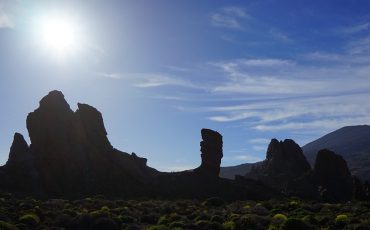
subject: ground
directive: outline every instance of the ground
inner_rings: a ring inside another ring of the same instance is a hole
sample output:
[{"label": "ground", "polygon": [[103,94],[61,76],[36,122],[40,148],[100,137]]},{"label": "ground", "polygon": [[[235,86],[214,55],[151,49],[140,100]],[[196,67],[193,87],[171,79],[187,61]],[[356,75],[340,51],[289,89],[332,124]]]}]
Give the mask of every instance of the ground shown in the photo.
[{"label": "ground", "polygon": [[38,200],[31,197],[23,198],[17,198],[10,194],[3,193],[0,197],[0,229],[127,229],[149,229],[153,230],[172,229],[223,229],[227,230],[242,229],[370,229],[370,202],[353,202],[338,204],[321,203],[314,201],[304,201],[294,197],[282,200],[256,201],[249,200],[228,202],[216,197],[203,200],[123,200],[110,200],[100,196],[90,197],[78,200],[64,200],[60,199]]}]

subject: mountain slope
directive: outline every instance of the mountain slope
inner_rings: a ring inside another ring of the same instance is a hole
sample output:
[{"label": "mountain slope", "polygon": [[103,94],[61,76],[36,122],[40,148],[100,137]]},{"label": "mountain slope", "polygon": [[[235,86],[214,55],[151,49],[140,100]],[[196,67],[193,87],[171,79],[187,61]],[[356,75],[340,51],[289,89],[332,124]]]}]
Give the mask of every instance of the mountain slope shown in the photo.
[{"label": "mountain slope", "polygon": [[302,148],[307,159],[312,166],[318,151],[325,148],[335,152],[343,156],[343,157],[347,162],[350,169],[351,173],[359,177],[364,180],[370,180],[370,125],[361,125],[357,126],[348,126],[341,128],[305,145]]},{"label": "mountain slope", "polygon": [[234,166],[221,167],[219,176],[223,178],[232,179],[234,179],[235,175],[241,175],[243,176],[250,171],[252,167],[255,163],[246,163],[242,164]]}]

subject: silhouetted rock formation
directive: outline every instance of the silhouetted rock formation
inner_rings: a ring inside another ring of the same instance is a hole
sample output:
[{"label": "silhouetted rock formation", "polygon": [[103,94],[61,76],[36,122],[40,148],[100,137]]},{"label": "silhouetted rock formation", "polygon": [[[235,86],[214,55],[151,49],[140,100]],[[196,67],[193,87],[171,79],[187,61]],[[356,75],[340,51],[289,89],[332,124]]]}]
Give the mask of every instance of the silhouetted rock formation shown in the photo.
[{"label": "silhouetted rock formation", "polygon": [[[128,195],[146,193],[150,188],[157,171],[146,166],[146,161],[136,156],[121,152],[113,148],[108,140],[101,113],[91,106],[79,103],[77,112],[73,112],[60,91],[52,91],[40,101],[40,107],[27,116],[27,127],[31,141],[30,149],[21,135],[16,133],[9,159],[4,169],[8,177],[16,172],[27,175],[26,170],[18,169],[20,162],[29,162],[26,164],[32,165],[35,175],[34,181],[38,182],[40,195],[65,196],[77,196],[81,194],[94,194],[101,193],[109,195]],[[29,187],[24,186],[22,191],[29,193]],[[6,187],[11,187],[16,183],[9,183]],[[23,186],[20,184],[15,187]]]},{"label": "silhouetted rock formation", "polygon": [[208,129],[201,129],[201,133],[203,141],[202,140],[200,144],[202,153],[201,156],[202,161],[201,166],[194,170],[198,174],[217,177],[219,176],[221,161],[223,154],[222,147],[223,149],[222,135],[215,131]]},{"label": "silhouetted rock formation", "polygon": [[311,171],[310,165],[307,161],[304,156],[301,148],[293,140],[287,139],[283,141],[279,141],[275,139],[272,139],[268,147],[266,155],[266,159],[259,164],[254,166],[251,170],[246,176],[250,178],[257,179],[270,186],[281,190],[285,190],[288,183],[303,176]]},{"label": "silhouetted rock formation", "polygon": [[346,161],[349,169],[352,174],[358,177],[363,181],[370,180],[370,143],[369,139],[370,135],[370,125],[358,125],[356,126],[346,126],[327,134],[320,138],[305,145],[302,148],[307,159],[312,166],[313,167],[318,151],[322,149],[327,149],[332,151],[342,156]]},{"label": "silhouetted rock formation", "polygon": [[344,201],[351,200],[352,198],[353,187],[351,174],[350,173],[345,160],[339,155],[327,149],[323,149],[318,152],[315,163],[314,170],[314,174],[319,186],[319,189],[323,200],[330,201]]},{"label": "silhouetted rock formation", "polygon": [[5,190],[21,195],[34,195],[40,197],[48,197],[73,198],[101,194],[111,198],[117,197],[134,198],[146,197],[175,198],[203,198],[211,196],[218,196],[228,199],[267,199],[281,195],[275,191],[265,186],[262,183],[246,179],[234,181],[218,177],[222,156],[222,137],[218,132],[208,129],[202,129],[201,155],[203,164],[195,170],[175,173],[162,173],[147,166],[147,159],[139,157],[134,153],[130,154],[114,149],[108,140],[101,113],[93,107],[79,102],[77,111],[73,112],[60,91],[53,91],[41,99],[39,108],[29,114],[27,118],[27,127],[31,142],[29,147],[21,134],[16,133],[10,150],[9,159],[6,165],[0,168],[0,190]]}]

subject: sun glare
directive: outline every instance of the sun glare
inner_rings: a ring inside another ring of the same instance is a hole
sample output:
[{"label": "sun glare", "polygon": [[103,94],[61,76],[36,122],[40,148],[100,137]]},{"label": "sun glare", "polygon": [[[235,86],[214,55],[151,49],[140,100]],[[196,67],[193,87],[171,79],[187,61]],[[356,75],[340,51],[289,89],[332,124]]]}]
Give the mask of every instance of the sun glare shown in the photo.
[{"label": "sun glare", "polygon": [[39,34],[41,45],[55,55],[60,56],[64,56],[73,52],[75,52],[78,47],[78,37],[79,35],[75,24],[67,18],[59,17],[45,17],[41,22],[39,26]]}]

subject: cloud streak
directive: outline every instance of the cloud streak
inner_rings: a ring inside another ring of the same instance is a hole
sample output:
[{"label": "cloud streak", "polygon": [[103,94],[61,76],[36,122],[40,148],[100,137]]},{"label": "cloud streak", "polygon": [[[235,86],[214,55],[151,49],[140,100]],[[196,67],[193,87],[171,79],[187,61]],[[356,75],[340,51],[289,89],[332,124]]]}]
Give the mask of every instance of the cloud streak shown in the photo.
[{"label": "cloud streak", "polygon": [[247,13],[246,12],[243,8],[237,7],[227,7],[220,9],[218,12],[212,13],[210,17],[211,25],[217,27],[221,27],[231,29],[237,29],[239,30],[244,29],[242,22],[244,19],[248,17]]}]

